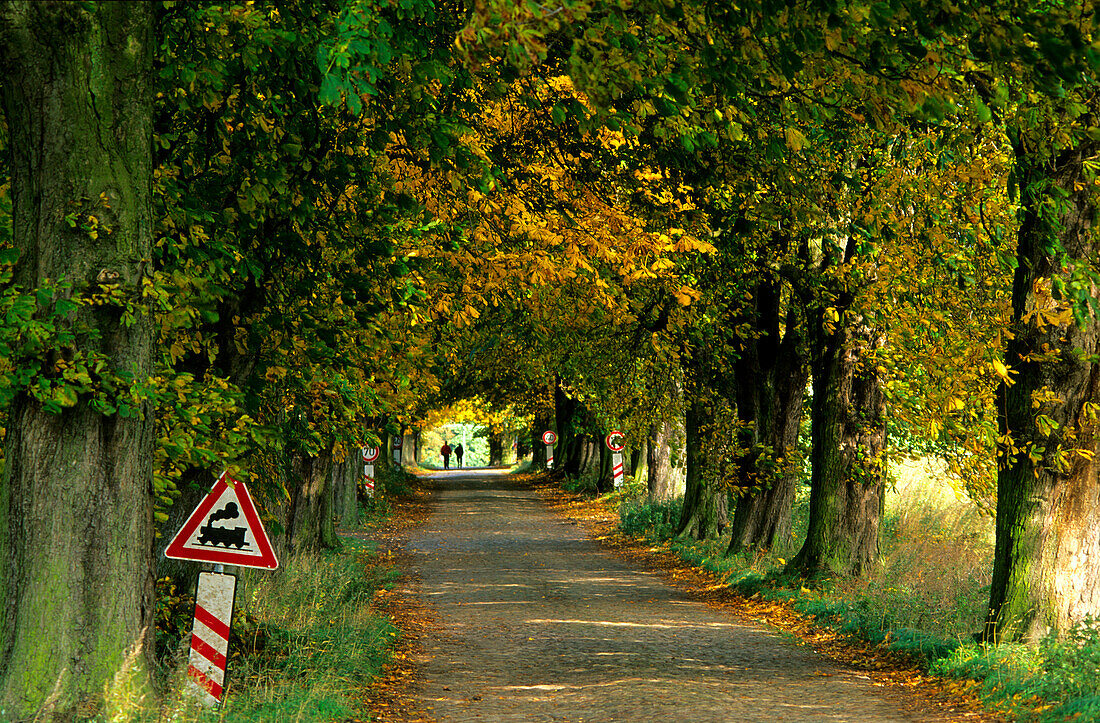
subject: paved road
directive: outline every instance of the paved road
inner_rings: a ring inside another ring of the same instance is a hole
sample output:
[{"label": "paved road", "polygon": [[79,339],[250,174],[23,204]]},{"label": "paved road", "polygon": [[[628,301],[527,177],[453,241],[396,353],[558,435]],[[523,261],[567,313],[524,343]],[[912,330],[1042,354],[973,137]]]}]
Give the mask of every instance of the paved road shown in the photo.
[{"label": "paved road", "polygon": [[427,665],[422,705],[439,721],[739,721],[934,721],[929,712],[903,710],[900,698],[777,633],[746,624],[692,600],[649,573],[636,570],[585,537],[583,529],[553,515],[533,491],[499,473],[455,470],[434,477],[441,488],[432,517],[412,535],[408,548],[424,600],[442,628],[442,635],[425,642],[432,659]]}]

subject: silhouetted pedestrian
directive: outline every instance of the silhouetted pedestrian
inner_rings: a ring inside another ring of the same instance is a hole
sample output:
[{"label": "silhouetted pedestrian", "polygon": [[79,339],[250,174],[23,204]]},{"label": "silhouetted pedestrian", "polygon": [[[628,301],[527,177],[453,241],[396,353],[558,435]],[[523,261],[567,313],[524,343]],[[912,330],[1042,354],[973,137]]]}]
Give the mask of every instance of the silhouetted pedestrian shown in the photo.
[{"label": "silhouetted pedestrian", "polygon": [[450,456],[452,452],[452,448],[445,441],[440,451],[443,461],[444,469],[449,469]]},{"label": "silhouetted pedestrian", "polygon": [[457,466],[459,468],[463,467],[463,462],[464,450],[463,445],[460,443],[454,447],[454,453],[456,458]]}]

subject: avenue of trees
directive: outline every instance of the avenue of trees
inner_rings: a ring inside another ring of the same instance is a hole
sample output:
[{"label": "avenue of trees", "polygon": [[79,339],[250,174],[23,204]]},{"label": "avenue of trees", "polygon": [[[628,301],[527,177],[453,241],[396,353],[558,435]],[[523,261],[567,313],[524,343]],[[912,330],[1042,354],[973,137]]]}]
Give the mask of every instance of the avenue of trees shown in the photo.
[{"label": "avenue of trees", "polygon": [[62,719],[97,708],[108,686],[153,684],[154,579],[194,574],[168,565],[158,551],[222,469],[250,483],[284,555],[335,546],[334,509],[351,452],[422,427],[435,411],[472,398],[499,435],[528,419],[535,466],[545,465],[542,430],[558,432],[556,468],[608,488],[607,431],[625,431],[633,470],[657,499],[685,484],[681,536],[705,539],[732,530],[731,551],[769,547],[788,537],[796,485],[810,479],[810,529],[789,570],[806,577],[863,575],[875,565],[889,461],[903,454],[939,455],[974,500],[996,514],[996,553],[985,640],[1034,640],[1100,614],[1100,488],[1096,466],[1100,365],[1095,214],[1100,166],[1100,36],[1092,0],[1041,3],[854,0],[711,2],[564,0],[541,5],[504,0],[273,0],[253,3],[77,2],[0,1],[0,390],[0,717]]}]

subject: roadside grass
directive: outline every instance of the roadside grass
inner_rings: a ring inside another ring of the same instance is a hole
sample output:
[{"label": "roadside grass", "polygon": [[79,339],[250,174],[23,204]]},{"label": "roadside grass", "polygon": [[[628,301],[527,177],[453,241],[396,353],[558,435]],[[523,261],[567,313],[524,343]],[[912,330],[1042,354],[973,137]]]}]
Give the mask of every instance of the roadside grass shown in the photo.
[{"label": "roadside grass", "polygon": [[674,539],[683,500],[647,501],[644,487],[632,484],[601,499],[619,512],[619,531],[675,553],[688,562],[711,572],[741,594],[789,604],[793,610],[813,617],[816,623],[906,655],[934,675],[957,680],[963,688],[976,691],[988,707],[1017,720],[1039,723],[1100,721],[1100,620],[1079,627],[1060,640],[1051,638],[1036,646],[1009,644],[987,646],[976,643],[974,635],[983,628],[991,580],[993,541],[992,519],[968,500],[960,497],[927,466],[917,462],[899,466],[886,506],[881,534],[882,563],[874,573],[860,580],[822,582],[811,589],[782,571],[788,559],[795,554],[805,535],[809,489],[800,490],[794,508],[792,537],[767,552],[754,552],[725,556],[730,536],[699,542]]},{"label": "roadside grass", "polygon": [[[190,619],[186,626],[186,637],[178,646],[167,695],[155,715],[151,712],[139,717],[145,720],[210,721],[322,721],[366,719],[364,693],[388,660],[399,632],[388,618],[374,611],[371,604],[377,591],[390,587],[399,574],[390,562],[376,554],[374,543],[344,536],[340,550],[282,560],[279,571],[240,570],[228,665],[228,683],[224,705],[218,710],[201,709],[183,696],[186,640],[190,638]],[[389,507],[384,500],[368,505],[364,512],[369,526],[375,526],[389,514]],[[187,608],[189,601],[184,598],[177,603]]]}]

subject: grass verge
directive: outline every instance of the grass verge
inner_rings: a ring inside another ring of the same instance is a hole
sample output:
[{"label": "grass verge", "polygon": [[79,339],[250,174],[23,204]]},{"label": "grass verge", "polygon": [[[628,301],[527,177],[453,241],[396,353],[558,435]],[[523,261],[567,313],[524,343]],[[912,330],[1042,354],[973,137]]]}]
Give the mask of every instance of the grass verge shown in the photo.
[{"label": "grass verge", "polygon": [[168,679],[170,693],[161,700],[157,710],[126,717],[138,720],[219,721],[343,721],[368,719],[369,694],[389,661],[400,634],[378,603],[399,576],[392,556],[371,539],[394,514],[389,499],[372,500],[364,511],[368,526],[355,535],[341,537],[341,550],[284,559],[278,571],[238,570],[235,610],[229,647],[228,676],[224,705],[214,711],[200,708],[183,692],[187,685],[184,674],[194,600],[170,587],[159,596],[158,637],[174,639],[171,652],[158,640],[165,661],[174,671]]},{"label": "grass verge", "polygon": [[369,543],[344,537],[344,550],[336,553],[291,559],[282,574],[250,573],[244,577],[238,629],[237,653],[231,657],[231,681],[225,706],[211,719],[230,721],[312,721],[343,720],[358,714],[366,688],[381,672],[398,631],[388,619],[374,612],[371,603],[378,590],[387,588],[397,576],[393,566],[379,563]]}]

